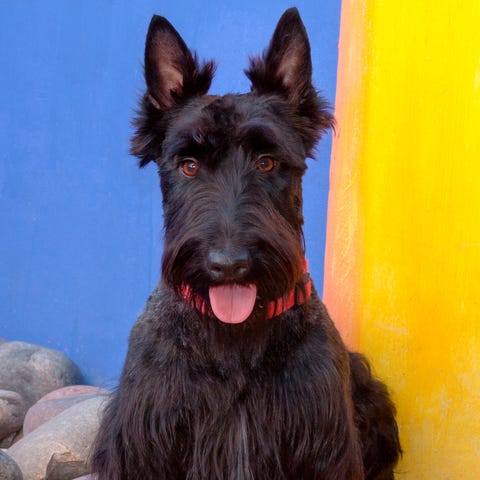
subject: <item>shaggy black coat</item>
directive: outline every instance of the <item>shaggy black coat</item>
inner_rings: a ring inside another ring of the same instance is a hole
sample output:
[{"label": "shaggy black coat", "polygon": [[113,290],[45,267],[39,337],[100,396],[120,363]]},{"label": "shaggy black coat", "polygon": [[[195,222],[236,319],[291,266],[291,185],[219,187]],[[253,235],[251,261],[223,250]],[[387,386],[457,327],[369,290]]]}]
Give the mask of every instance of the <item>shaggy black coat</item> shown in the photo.
[{"label": "shaggy black coat", "polygon": [[[364,357],[348,352],[317,293],[272,319],[265,315],[265,303],[305,288],[301,179],[306,168],[305,157],[310,156],[322,132],[333,125],[333,117],[311,83],[310,51],[307,34],[296,9],[290,9],[282,16],[265,55],[252,59],[247,74],[253,84],[251,94],[216,96],[207,95],[214,69],[212,61],[201,65],[166,19],[154,16],[147,36],[145,56],[146,91],[138,117],[131,148],[142,166],[153,160],[159,165],[164,208],[165,242],[161,280],[132,330],[120,384],[105,412],[92,455],[92,469],[100,480],[269,480],[391,480],[400,451],[394,407],[383,384],[374,378]],[[249,319],[237,325],[223,323],[213,316],[207,289],[223,282],[256,285],[258,298]],[[213,252],[241,252],[245,261],[232,277],[221,279],[208,262]]]}]

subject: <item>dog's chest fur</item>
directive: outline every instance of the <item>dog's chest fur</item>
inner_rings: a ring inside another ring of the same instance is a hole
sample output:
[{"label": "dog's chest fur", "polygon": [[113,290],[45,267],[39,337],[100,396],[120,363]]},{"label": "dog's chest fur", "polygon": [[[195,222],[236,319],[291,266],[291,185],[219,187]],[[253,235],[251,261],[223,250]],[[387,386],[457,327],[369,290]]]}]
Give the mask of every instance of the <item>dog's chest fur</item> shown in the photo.
[{"label": "dog's chest fur", "polygon": [[[333,417],[338,405],[337,395],[345,395],[344,375],[348,368],[348,355],[332,355],[332,350],[341,342],[328,317],[324,317],[324,308],[315,293],[308,307],[299,307],[286,313],[275,322],[260,322],[254,325],[243,325],[234,331],[213,319],[205,318],[201,323],[184,305],[171,301],[171,290],[160,285],[151,297],[144,312],[131,332],[130,348],[142,344],[142,355],[126,363],[123,375],[132,388],[138,388],[144,382],[152,388],[143,392],[152,396],[144,405],[161,402],[171,430],[175,432],[175,442],[171,444],[180,478],[194,479],[219,478],[242,480],[262,478],[292,478],[293,472],[300,478],[308,478],[309,467],[300,458],[333,427],[318,415],[318,398],[322,398],[324,414]],[[174,305],[165,321],[158,321],[166,305]],[[156,371],[156,382],[143,377],[145,371]]]}]

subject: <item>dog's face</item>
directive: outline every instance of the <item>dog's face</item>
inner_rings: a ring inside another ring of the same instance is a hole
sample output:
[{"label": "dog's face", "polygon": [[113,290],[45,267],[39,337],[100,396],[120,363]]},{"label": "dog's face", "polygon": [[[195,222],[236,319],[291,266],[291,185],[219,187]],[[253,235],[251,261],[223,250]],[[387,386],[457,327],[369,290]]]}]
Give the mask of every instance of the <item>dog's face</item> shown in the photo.
[{"label": "dog's face", "polygon": [[[306,168],[305,158],[310,155],[321,133],[332,125],[333,118],[311,84],[310,49],[306,32],[296,9],[289,9],[280,19],[269,47],[263,56],[252,60],[247,75],[252,83],[251,93],[240,95],[213,96],[207,94],[214,71],[213,62],[200,64],[168,21],[160,17],[153,17],[147,37],[145,56],[145,73],[147,88],[140,115],[136,122],[137,131],[132,140],[132,152],[139,157],[141,167],[153,159],[159,166],[163,198],[166,242],[163,259],[163,279],[178,290],[188,285],[190,291],[204,299],[220,319],[234,323],[248,319],[258,299],[268,301],[284,296],[302,276],[303,255],[301,178]],[[223,312],[226,303],[235,304],[236,299],[245,306],[242,313]]]}]

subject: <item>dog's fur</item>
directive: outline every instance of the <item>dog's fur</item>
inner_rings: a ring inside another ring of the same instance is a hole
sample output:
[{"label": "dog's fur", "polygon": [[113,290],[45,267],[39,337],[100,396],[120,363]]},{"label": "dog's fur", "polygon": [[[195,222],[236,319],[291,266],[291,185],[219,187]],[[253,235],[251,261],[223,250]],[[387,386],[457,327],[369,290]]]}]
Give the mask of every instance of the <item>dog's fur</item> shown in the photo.
[{"label": "dog's fur", "polygon": [[[308,480],[391,480],[400,452],[395,412],[384,385],[373,378],[365,358],[347,351],[315,290],[305,301],[304,257],[301,179],[320,134],[333,125],[333,118],[312,85],[310,51],[307,35],[296,8],[284,13],[264,56],[253,58],[246,74],[252,82],[251,94],[207,95],[214,69],[213,62],[201,64],[166,19],[154,16],[147,36],[145,56],[146,91],[138,117],[131,148],[142,166],[153,160],[159,165],[164,210],[165,238],[162,279],[132,330],[121,382],[104,414],[93,454],[92,468],[100,480]],[[227,324],[214,317],[208,294],[210,286],[228,283],[256,286],[258,296],[253,310],[244,323]],[[297,304],[274,318],[267,318],[265,305],[283,296],[297,288]],[[211,263],[220,254],[222,262],[241,259],[232,271]]]}]

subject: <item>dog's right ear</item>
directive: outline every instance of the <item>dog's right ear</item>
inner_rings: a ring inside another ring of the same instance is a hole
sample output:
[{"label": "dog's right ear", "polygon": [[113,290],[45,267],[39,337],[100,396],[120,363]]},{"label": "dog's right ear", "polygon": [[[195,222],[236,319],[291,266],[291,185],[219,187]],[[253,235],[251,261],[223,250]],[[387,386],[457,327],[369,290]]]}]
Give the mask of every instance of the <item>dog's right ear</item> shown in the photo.
[{"label": "dog's right ear", "polygon": [[215,67],[214,62],[199,63],[197,56],[190,51],[181,37],[171,24],[163,17],[153,15],[147,34],[145,50],[145,77],[147,88],[138,117],[134,121],[136,132],[131,141],[131,153],[139,157],[141,168],[159,156],[165,132],[165,124],[164,117],[166,113],[176,106],[195,96],[207,93],[211,83]]},{"label": "dog's right ear", "polygon": [[213,75],[214,62],[208,62],[200,67],[196,55],[191,53],[183,40],[175,29],[164,17],[154,16],[151,21],[147,35],[145,51],[145,77],[151,100],[155,107],[164,111],[169,109],[177,103],[192,96],[205,94],[209,89]]}]

